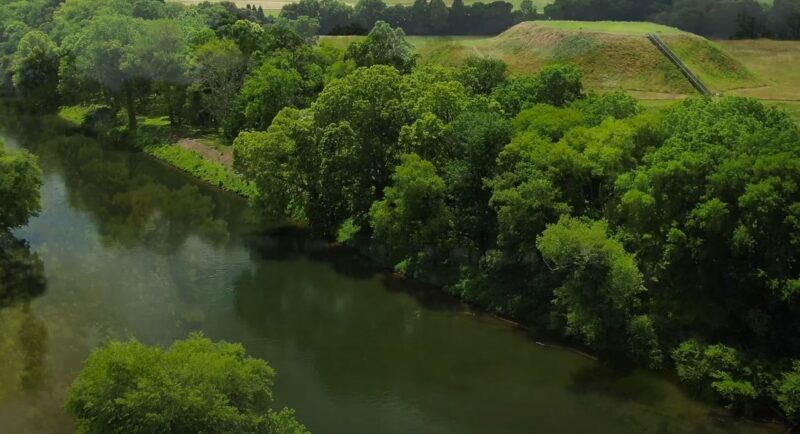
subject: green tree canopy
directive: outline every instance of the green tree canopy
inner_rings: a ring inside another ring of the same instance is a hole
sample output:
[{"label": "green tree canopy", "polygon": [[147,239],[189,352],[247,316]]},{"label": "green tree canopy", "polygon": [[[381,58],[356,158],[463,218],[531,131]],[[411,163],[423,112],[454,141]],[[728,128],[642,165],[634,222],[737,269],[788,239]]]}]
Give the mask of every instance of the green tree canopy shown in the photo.
[{"label": "green tree canopy", "polygon": [[406,41],[404,31],[400,28],[393,29],[390,25],[382,21],[377,21],[365,40],[351,44],[346,51],[345,58],[354,60],[358,66],[389,65],[404,73],[410,72],[416,64],[416,56],[413,46]]},{"label": "green tree canopy", "polygon": [[4,143],[0,140],[0,204],[0,232],[25,225],[31,217],[37,215],[41,209],[40,189],[42,185],[42,175],[36,157],[26,151],[10,151],[6,148]]},{"label": "green tree canopy", "polygon": [[642,275],[637,266],[634,256],[626,251],[621,243],[609,237],[606,223],[564,216],[555,224],[548,226],[536,243],[544,259],[552,271],[562,276],[561,284],[554,292],[554,304],[563,310],[568,332],[581,336],[589,343],[605,349],[615,348],[615,340],[627,334],[628,325],[640,303],[640,296],[645,291]]},{"label": "green tree canopy", "polygon": [[221,342],[215,343],[199,335],[192,335],[188,339],[176,342],[166,350],[156,347],[150,347],[133,340],[125,342],[111,341],[93,353],[86,362],[86,366],[69,389],[65,408],[78,419],[78,431],[85,433],[131,432],[245,432],[279,434],[306,434],[306,429],[293,418],[293,411],[285,408],[279,412],[270,409],[275,372],[266,362],[247,356],[242,345]]},{"label": "green tree canopy", "polygon": [[58,103],[58,79],[59,58],[56,46],[46,34],[40,31],[33,31],[26,34],[20,41],[14,56],[12,68],[14,86],[22,97],[35,104],[41,109],[54,108]]}]

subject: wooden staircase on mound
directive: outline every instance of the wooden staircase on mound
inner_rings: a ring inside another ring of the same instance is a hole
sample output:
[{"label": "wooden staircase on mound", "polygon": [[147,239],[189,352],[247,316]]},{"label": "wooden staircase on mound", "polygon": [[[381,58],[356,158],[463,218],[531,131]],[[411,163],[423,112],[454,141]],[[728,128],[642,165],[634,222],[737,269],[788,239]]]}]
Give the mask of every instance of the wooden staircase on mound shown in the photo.
[{"label": "wooden staircase on mound", "polygon": [[713,96],[713,94],[708,87],[704,84],[700,78],[693,73],[662,40],[659,36],[654,33],[648,33],[647,38],[674,64],[689,81],[696,90],[705,96]]}]

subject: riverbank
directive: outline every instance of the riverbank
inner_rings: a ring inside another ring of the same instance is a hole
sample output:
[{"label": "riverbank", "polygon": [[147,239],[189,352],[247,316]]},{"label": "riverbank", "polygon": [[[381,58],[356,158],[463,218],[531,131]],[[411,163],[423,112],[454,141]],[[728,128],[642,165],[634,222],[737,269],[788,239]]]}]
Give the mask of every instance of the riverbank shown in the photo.
[{"label": "riverbank", "polygon": [[221,163],[213,161],[193,150],[184,148],[178,142],[169,144],[149,145],[142,148],[145,153],[187,173],[202,181],[227,191],[235,193],[249,199],[254,198],[256,193],[254,184],[247,181],[232,169]]},{"label": "riverbank", "polygon": [[[437,419],[436,433],[584,432],[617,433],[650,432],[653,426],[661,426],[663,432],[778,433],[781,427],[764,426],[730,416],[727,412],[692,399],[664,376],[641,370],[615,370],[567,349],[537,345],[537,338],[486,315],[472,312],[434,295],[435,291],[409,289],[407,283],[352,263],[351,255],[311,255],[320,245],[311,235],[306,241],[256,232],[242,220],[244,204],[229,195],[218,195],[207,188],[184,188],[189,179],[140,152],[80,153],[69,152],[70,143],[83,149],[89,144],[65,134],[63,138],[29,137],[40,155],[63,156],[43,159],[48,179],[45,212],[18,236],[33,240],[32,249],[43,252],[48,276],[53,278],[38,306],[46,312],[67,312],[43,317],[50,330],[48,358],[70,378],[94,343],[73,351],[76,331],[92,328],[100,318],[103,333],[127,333],[150,342],[167,342],[198,329],[218,338],[244,342],[248,350],[274,361],[283,381],[282,395],[312,427],[333,427],[332,432],[408,432],[430,426]],[[394,430],[369,419],[354,427],[350,421],[377,411],[396,418]],[[345,423],[318,408],[325,401],[333,413],[348,417]],[[76,356],[68,361],[58,349],[67,344]],[[362,398],[357,406],[341,399],[346,393]],[[14,411],[16,426],[27,428],[27,420]],[[54,399],[53,414],[60,415],[61,403]],[[108,182],[108,173],[118,174],[120,182]],[[98,255],[87,270],[86,255]],[[72,316],[76,306],[91,310]],[[451,402],[452,414],[438,403]],[[10,329],[14,336],[30,336]]]},{"label": "riverbank", "polygon": [[[248,199],[254,198],[256,193],[254,184],[246,180],[233,169],[233,150],[207,144],[208,140],[189,136],[193,132],[173,128],[165,117],[158,118],[141,118],[137,136],[134,140],[134,147],[140,149],[146,154],[180,170],[210,185],[239,195]],[[112,140],[119,136],[127,136],[127,130],[107,127],[108,107],[100,105],[90,105],[88,106],[71,106],[61,107],[58,113],[59,118],[80,130],[99,136],[106,136]]]}]

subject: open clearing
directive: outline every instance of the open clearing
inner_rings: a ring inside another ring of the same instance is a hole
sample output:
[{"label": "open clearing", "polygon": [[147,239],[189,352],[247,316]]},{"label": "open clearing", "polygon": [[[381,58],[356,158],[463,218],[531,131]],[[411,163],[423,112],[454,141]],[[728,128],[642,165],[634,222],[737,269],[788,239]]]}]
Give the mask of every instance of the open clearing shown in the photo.
[{"label": "open clearing", "polygon": [[732,89],[729,94],[754,97],[764,99],[787,101],[800,101],[800,41],[778,41],[766,39],[762,40],[719,41],[720,46],[728,53],[744,64],[751,71],[758,76],[762,82],[760,87]]}]

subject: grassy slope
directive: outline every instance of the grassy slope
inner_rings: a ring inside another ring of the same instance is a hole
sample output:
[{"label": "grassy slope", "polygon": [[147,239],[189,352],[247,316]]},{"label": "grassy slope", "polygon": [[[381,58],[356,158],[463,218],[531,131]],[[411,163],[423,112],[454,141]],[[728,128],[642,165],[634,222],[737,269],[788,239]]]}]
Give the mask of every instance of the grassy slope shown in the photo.
[{"label": "grassy slope", "polygon": [[[640,97],[652,99],[672,99],[696,93],[689,83],[671,63],[643,36],[647,33],[659,33],[666,42],[716,92],[762,85],[761,81],[745,65],[729,55],[723,48],[713,42],[677,29],[652,23],[628,22],[539,21],[521,24],[496,37],[409,37],[420,54],[420,64],[433,63],[457,65],[469,56],[485,55],[499,58],[507,62],[513,73],[530,74],[548,64],[560,62],[572,62],[585,69],[587,86],[598,90],[624,89]],[[343,48],[357,37],[325,38],[325,42]]]},{"label": "grassy slope", "polygon": [[722,41],[718,42],[727,52],[740,61],[762,80],[761,86],[737,89],[729,92],[731,94],[754,97],[763,99],[800,101],[800,41],[745,40],[737,41]]},{"label": "grassy slope", "polygon": [[255,196],[255,186],[224,165],[210,160],[195,152],[173,144],[153,145],[144,148],[144,152],[176,167],[210,184],[225,190],[233,192],[248,198]]}]

